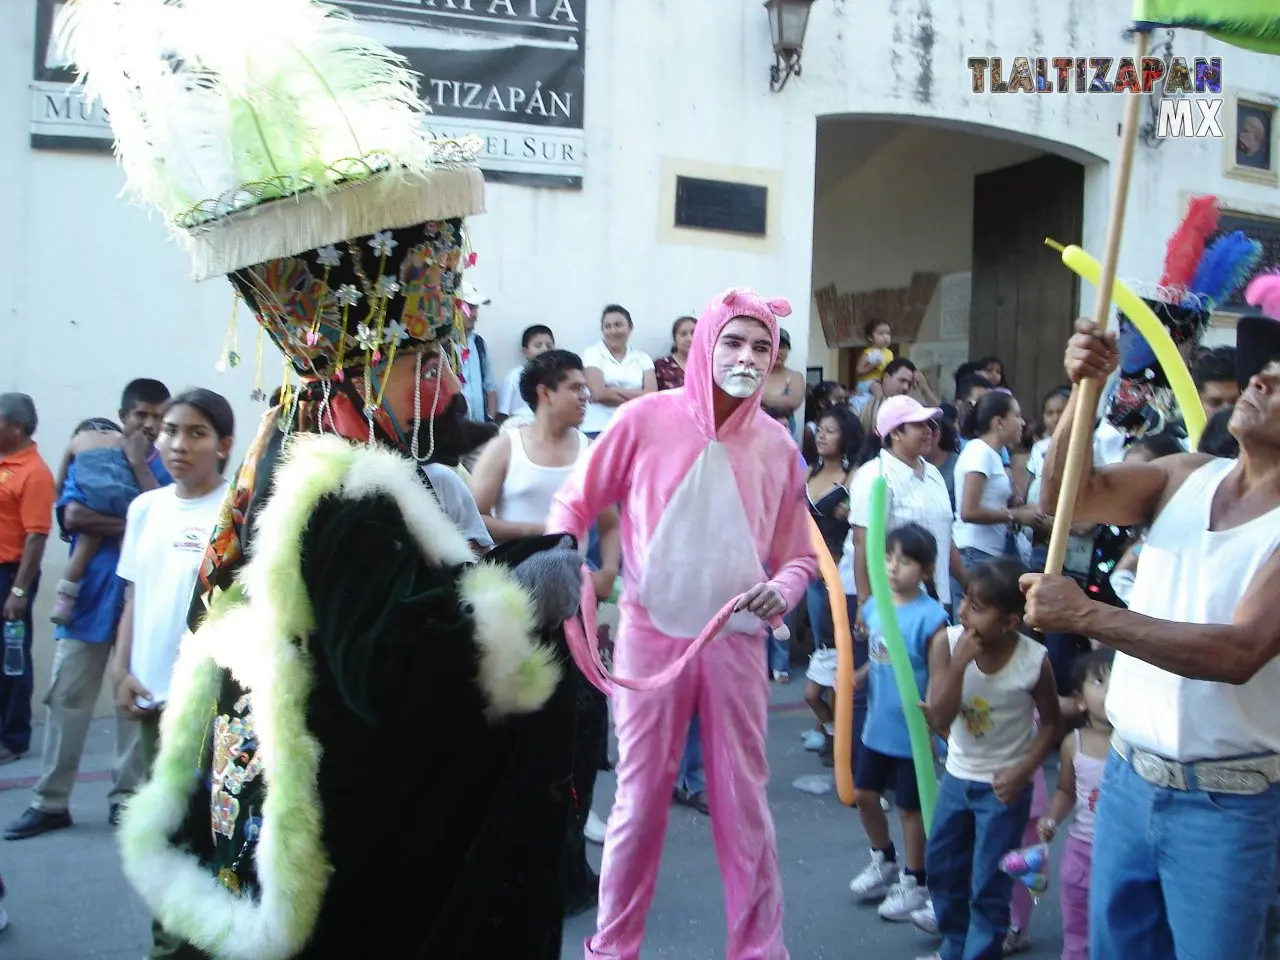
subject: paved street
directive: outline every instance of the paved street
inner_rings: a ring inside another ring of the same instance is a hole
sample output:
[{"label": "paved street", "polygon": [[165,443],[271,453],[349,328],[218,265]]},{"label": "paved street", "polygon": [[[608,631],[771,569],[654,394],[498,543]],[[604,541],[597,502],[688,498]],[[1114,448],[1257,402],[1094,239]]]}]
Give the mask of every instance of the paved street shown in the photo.
[{"label": "paved street", "polygon": [[[0,937],[0,958],[7,960],[140,960],[149,944],[148,917],[120,874],[111,832],[105,821],[110,739],[108,723],[96,722],[84,768],[87,773],[72,799],[75,828],[26,841],[0,843],[0,869],[10,890],[5,905],[14,926]],[[932,942],[910,926],[881,922],[872,908],[852,905],[847,884],[867,856],[856,813],[841,806],[833,790],[822,797],[803,793],[791,785],[798,776],[821,772],[815,757],[804,752],[798,738],[812,720],[799,701],[800,685],[773,688],[775,711],[771,718],[770,753],[774,776],[770,794],[778,831],[786,897],[786,936],[791,955],[798,960],[868,956],[910,960],[931,950]],[[675,960],[715,960],[723,955],[723,917],[719,877],[706,818],[678,807],[673,812],[656,899],[649,919],[645,957]],[[0,821],[7,823],[30,801],[27,785],[37,772],[37,760],[28,758],[0,769]],[[1059,956],[1062,940],[1053,889],[1038,909],[1032,928],[1036,949],[1022,956],[1043,960]],[[587,914],[568,923],[563,958],[577,960],[595,917]],[[613,785],[611,777],[603,776],[596,794],[596,811],[606,815]]]}]

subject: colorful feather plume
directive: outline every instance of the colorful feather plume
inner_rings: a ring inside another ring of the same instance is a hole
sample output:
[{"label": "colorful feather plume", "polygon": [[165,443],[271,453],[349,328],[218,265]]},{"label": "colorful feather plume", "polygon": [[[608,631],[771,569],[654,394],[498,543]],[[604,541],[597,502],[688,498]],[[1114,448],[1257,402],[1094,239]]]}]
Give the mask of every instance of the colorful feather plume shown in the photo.
[{"label": "colorful feather plume", "polygon": [[360,32],[351,17],[338,9],[308,0],[76,0],[68,4],[58,28],[61,47],[78,71],[89,98],[100,100],[108,111],[131,194],[178,222],[230,212],[262,201],[330,187],[388,169],[411,173],[426,170],[434,160],[432,142],[424,133],[426,106],[418,94],[416,77],[403,58]]},{"label": "colorful feather plume", "polygon": [[1164,262],[1164,270],[1160,283],[1162,287],[1183,290],[1189,289],[1204,253],[1207,239],[1217,228],[1219,217],[1218,199],[1214,196],[1198,196],[1191,199],[1186,216],[1169,241]]},{"label": "colorful feather plume", "polygon": [[1268,317],[1280,321],[1280,271],[1275,271],[1262,274],[1253,279],[1246,288],[1245,299],[1248,304],[1257,308]]},{"label": "colorful feather plume", "polygon": [[1224,303],[1239,289],[1262,256],[1262,245],[1238,230],[1222,236],[1206,249],[1188,289],[1192,293],[1209,300],[1218,305]]}]

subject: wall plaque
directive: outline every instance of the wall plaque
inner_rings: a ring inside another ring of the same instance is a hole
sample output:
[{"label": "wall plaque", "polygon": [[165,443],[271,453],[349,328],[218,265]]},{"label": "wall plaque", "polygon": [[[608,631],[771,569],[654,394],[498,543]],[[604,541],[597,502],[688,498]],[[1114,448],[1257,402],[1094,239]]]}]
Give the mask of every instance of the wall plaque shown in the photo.
[{"label": "wall plaque", "polygon": [[675,227],[720,231],[755,237],[767,236],[767,212],[768,188],[760,185],[680,176],[676,176]]}]

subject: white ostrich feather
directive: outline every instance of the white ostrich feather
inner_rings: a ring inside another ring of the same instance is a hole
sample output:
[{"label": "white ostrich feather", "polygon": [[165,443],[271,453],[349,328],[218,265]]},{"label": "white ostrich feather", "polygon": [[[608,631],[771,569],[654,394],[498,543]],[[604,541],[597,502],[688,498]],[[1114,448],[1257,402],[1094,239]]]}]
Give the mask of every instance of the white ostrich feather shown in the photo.
[{"label": "white ostrich feather", "polygon": [[264,201],[307,191],[317,191],[382,170],[426,172],[437,153],[422,127],[427,108],[418,94],[416,78],[402,58],[361,32],[346,13],[310,0],[76,0],[67,7],[58,28],[61,47],[82,78],[88,97],[100,99],[108,113],[130,192],[183,227]]}]

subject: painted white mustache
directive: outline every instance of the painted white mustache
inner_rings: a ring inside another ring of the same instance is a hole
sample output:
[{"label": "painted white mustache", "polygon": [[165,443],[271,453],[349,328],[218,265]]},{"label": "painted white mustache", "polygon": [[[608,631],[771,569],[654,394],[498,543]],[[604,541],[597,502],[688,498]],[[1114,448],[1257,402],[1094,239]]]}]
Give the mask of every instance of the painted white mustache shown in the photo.
[{"label": "painted white mustache", "polygon": [[722,389],[733,398],[744,399],[753,395],[759,388],[762,376],[759,370],[745,365],[738,365],[729,370],[725,375]]}]

